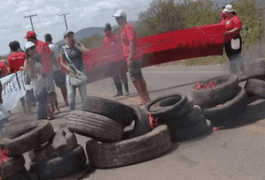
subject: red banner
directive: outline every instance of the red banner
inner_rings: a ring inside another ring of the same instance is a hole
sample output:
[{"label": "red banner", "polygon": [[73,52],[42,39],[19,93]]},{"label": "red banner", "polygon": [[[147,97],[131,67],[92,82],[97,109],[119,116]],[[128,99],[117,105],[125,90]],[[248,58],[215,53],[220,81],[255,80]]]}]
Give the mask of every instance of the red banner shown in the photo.
[{"label": "red banner", "polygon": [[[143,67],[169,62],[185,59],[215,55],[222,55],[222,49],[223,50],[225,26],[220,24],[212,24],[183,30],[175,31],[139,38],[137,44],[136,51],[142,51],[143,55]],[[115,44],[109,48],[104,46],[97,48],[91,49],[91,53],[87,56],[84,56],[84,60],[85,66],[88,71],[88,76],[92,76],[88,80],[88,82],[92,82],[108,77],[112,76],[118,73],[119,69],[117,68],[113,71],[113,67],[123,67],[125,63],[121,61],[124,60],[121,44]]]}]

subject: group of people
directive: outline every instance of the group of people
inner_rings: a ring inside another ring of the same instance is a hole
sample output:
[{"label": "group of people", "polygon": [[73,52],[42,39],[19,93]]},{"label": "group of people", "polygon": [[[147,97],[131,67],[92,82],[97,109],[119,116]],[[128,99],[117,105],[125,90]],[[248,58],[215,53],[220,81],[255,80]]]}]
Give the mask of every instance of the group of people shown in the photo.
[{"label": "group of people", "polygon": [[[27,41],[24,47],[24,52],[20,47],[19,41],[13,41],[9,43],[9,45],[11,52],[8,57],[8,65],[11,74],[21,70],[25,72],[25,83],[32,86],[32,90],[27,90],[25,98],[24,97],[20,99],[24,110],[27,113],[31,113],[31,108],[32,104],[37,103],[37,119],[46,119],[50,120],[54,118],[55,112],[60,113],[60,108],[58,107],[57,96],[55,90],[55,85],[60,88],[64,101],[64,106],[69,106],[71,111],[75,110],[76,100],[76,88],[78,88],[82,101],[86,96],[86,82],[83,83],[77,86],[71,85],[70,78],[76,74],[76,70],[86,74],[83,58],[83,54],[89,54],[90,50],[75,41],[73,31],[66,30],[63,34],[65,41],[65,45],[60,48],[56,45],[52,43],[52,37],[49,33],[44,35],[45,42],[38,40],[35,31],[27,31],[25,38]],[[135,28],[126,20],[127,16],[123,10],[118,10],[113,16],[121,27],[121,37],[112,33],[111,25],[107,23],[104,30],[106,35],[104,39],[104,46],[109,47],[120,41],[122,45],[122,51],[128,68],[129,76],[135,87],[140,97],[141,101],[140,105],[144,105],[148,103],[150,99],[146,84],[141,71],[142,57],[142,53],[136,52],[137,40],[137,33]],[[120,70],[120,72],[117,76],[112,77],[117,90],[115,97],[123,95],[122,88],[122,82],[124,85],[126,97],[129,93],[128,80],[125,70]],[[64,74],[62,69],[66,69],[66,74]]]}]

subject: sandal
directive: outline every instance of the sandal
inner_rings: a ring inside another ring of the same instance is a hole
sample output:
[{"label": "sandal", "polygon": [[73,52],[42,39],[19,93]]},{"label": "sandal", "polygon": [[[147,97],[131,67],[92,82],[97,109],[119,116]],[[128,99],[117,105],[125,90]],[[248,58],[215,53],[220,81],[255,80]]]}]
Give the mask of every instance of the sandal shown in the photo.
[{"label": "sandal", "polygon": [[65,104],[65,103],[59,106],[61,108],[68,107],[69,105],[70,104]]}]

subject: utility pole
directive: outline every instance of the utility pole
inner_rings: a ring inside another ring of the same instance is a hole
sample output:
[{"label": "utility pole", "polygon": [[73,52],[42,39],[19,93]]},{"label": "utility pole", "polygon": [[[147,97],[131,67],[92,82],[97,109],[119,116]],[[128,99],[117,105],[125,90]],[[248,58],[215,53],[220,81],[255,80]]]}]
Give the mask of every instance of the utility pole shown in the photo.
[{"label": "utility pole", "polygon": [[37,16],[37,14],[33,14],[35,15],[24,16],[24,18],[30,18],[31,25],[32,27],[32,31],[34,31],[33,23],[32,22],[32,18],[33,16]]},{"label": "utility pole", "polygon": [[67,31],[68,29],[66,18],[66,15],[69,15],[71,13],[67,13],[63,14],[57,14],[60,16],[64,16],[66,29]]}]

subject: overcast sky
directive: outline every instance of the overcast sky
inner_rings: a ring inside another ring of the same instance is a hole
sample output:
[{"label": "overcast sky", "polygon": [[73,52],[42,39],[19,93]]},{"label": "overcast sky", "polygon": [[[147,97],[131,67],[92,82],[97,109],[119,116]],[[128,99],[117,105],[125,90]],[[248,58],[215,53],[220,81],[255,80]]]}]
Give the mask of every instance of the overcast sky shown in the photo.
[{"label": "overcast sky", "polygon": [[117,24],[115,20],[112,16],[118,9],[123,9],[127,14],[128,21],[134,20],[138,20],[138,14],[146,9],[153,0],[79,0],[0,0],[0,14],[1,18],[0,25],[0,54],[8,54],[10,50],[8,45],[10,41],[16,40],[20,42],[21,48],[24,48],[26,41],[25,36],[27,31],[32,30],[30,20],[31,19],[23,17],[33,14],[37,14],[37,16],[32,17],[33,25],[38,39],[43,40],[46,33],[50,33],[53,37],[53,41],[56,42],[63,38],[63,33],[66,29],[63,16],[58,16],[58,14],[69,13],[71,14],[66,16],[67,19],[68,29],[75,32],[81,29],[91,27],[103,27],[106,22],[116,25]]}]

